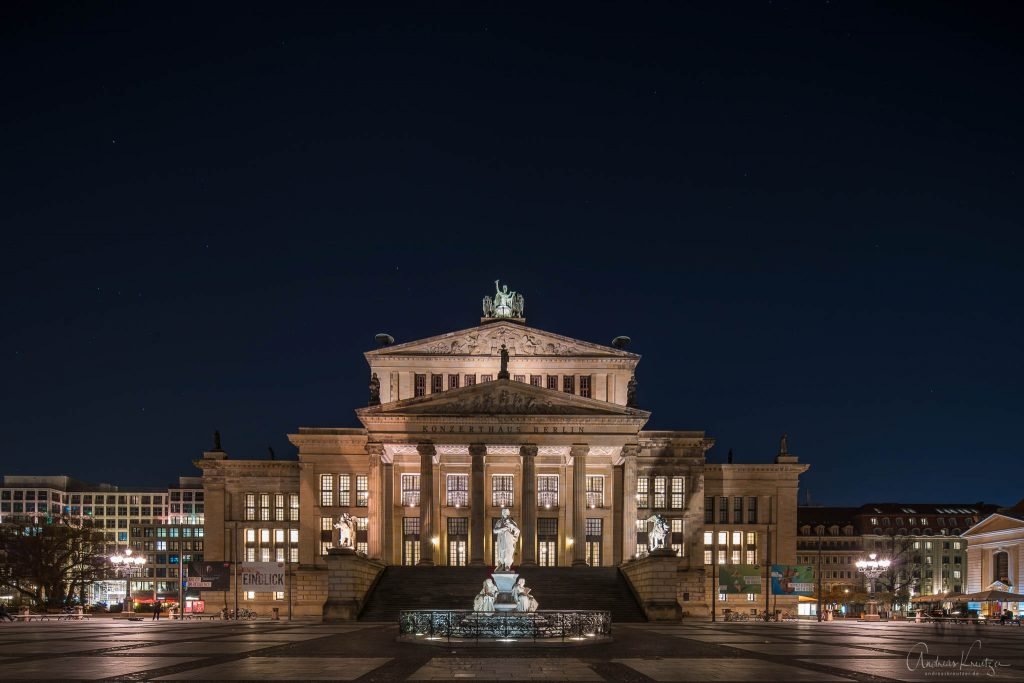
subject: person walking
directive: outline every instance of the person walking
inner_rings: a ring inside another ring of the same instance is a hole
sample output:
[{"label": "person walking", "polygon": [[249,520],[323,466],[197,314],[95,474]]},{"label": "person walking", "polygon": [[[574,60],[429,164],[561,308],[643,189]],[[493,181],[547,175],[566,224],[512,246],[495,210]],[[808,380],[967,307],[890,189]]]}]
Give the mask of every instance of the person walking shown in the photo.
[{"label": "person walking", "polygon": [[159,620],[161,608],[161,604],[158,599],[154,604],[154,609],[153,620]]},{"label": "person walking", "polygon": [[5,619],[11,622],[15,621],[12,615],[7,611],[6,604],[0,602],[0,620]]}]

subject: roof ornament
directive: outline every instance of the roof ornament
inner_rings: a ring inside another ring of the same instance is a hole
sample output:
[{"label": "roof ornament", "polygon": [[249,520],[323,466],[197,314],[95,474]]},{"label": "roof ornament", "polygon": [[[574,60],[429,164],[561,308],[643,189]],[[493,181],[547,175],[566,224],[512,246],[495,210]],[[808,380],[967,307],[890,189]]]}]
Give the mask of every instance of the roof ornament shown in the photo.
[{"label": "roof ornament", "polygon": [[524,299],[523,295],[514,291],[509,291],[507,284],[499,286],[500,280],[495,280],[496,291],[493,297],[487,295],[483,299],[483,311],[485,318],[522,318],[524,309]]},{"label": "roof ornament", "polygon": [[785,433],[781,436],[778,455],[788,455],[788,437]]},{"label": "roof ornament", "polygon": [[221,444],[221,436],[219,430],[215,430],[213,434],[213,447],[212,451],[217,452],[222,452],[223,450]]},{"label": "roof ornament", "polygon": [[508,369],[509,354],[506,345],[502,344],[500,351],[500,356],[501,360],[500,369],[497,377],[499,380],[503,379],[510,380],[510,375]]},{"label": "roof ornament", "polygon": [[373,372],[369,383],[369,393],[368,406],[380,405],[380,381],[376,373]]},{"label": "roof ornament", "polygon": [[637,387],[638,383],[635,376],[633,374],[627,384],[627,399],[626,403],[627,407],[636,408],[637,406]]}]

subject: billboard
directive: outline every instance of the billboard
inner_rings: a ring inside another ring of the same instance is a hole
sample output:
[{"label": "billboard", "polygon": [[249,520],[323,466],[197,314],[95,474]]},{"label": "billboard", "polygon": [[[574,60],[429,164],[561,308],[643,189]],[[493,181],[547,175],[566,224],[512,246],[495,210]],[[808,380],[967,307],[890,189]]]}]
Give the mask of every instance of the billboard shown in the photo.
[{"label": "billboard", "polygon": [[188,567],[187,587],[209,590],[226,591],[230,589],[230,582],[232,567],[231,562],[189,562]]},{"label": "billboard", "polygon": [[285,590],[285,564],[281,562],[244,562],[240,564],[239,579],[242,590],[261,592],[279,592]]},{"label": "billboard", "polygon": [[718,581],[720,593],[735,594],[761,594],[761,569],[759,565],[718,565]]},{"label": "billboard", "polygon": [[771,578],[772,594],[779,595],[814,596],[814,582],[813,567],[809,565],[772,565]]}]

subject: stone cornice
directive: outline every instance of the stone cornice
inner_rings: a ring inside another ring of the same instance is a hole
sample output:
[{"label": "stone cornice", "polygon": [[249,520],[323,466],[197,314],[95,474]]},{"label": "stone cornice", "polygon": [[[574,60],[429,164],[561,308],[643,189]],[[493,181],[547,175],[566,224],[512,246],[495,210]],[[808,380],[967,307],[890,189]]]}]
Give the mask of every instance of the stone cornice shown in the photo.
[{"label": "stone cornice", "polygon": [[259,470],[266,476],[280,476],[274,472],[279,471],[284,475],[291,475],[293,470],[299,470],[300,462],[296,460],[209,460],[199,459],[193,461],[193,464],[204,472],[204,477],[214,475],[229,476],[230,471],[246,471]]}]

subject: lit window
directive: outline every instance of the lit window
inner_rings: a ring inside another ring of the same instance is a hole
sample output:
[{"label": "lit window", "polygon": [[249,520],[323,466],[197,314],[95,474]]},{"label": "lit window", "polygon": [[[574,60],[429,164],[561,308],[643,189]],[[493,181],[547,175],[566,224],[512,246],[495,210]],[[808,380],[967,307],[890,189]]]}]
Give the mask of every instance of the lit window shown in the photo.
[{"label": "lit window", "polygon": [[638,477],[637,480],[637,495],[636,493],[637,507],[640,509],[644,509],[649,507],[649,477]]},{"label": "lit window", "polygon": [[322,507],[326,507],[333,506],[334,502],[333,489],[333,474],[322,474],[320,478],[321,499],[320,503]]},{"label": "lit window", "polygon": [[419,506],[420,502],[420,474],[401,474],[402,500],[402,506],[411,507]]},{"label": "lit window", "polygon": [[245,501],[244,520],[255,520],[255,494],[247,493],[245,496]]},{"label": "lit window", "polygon": [[654,477],[654,500],[653,507],[656,509],[662,509],[666,507],[666,494],[667,478],[663,476]]},{"label": "lit window", "polygon": [[602,508],[604,505],[604,477],[599,475],[588,475],[586,478],[586,494],[588,507],[593,508]]},{"label": "lit window", "polygon": [[338,477],[338,502],[340,506],[347,507],[351,505],[351,475],[347,474],[340,474]]},{"label": "lit window", "polygon": [[469,502],[469,490],[469,477],[465,474],[449,474],[447,477],[447,505],[458,507],[467,506]]},{"label": "lit window", "polygon": [[685,478],[681,476],[673,476],[671,480],[671,507],[674,509],[681,509],[684,507],[685,487]]},{"label": "lit window", "polygon": [[713,545],[713,531],[704,531],[703,536],[705,545]]},{"label": "lit window", "polygon": [[368,475],[357,475],[356,480],[356,507],[364,507],[368,506],[368,500],[369,496],[368,487]]},{"label": "lit window", "polygon": [[496,507],[511,507],[514,499],[513,492],[513,475],[492,475],[492,505]]},{"label": "lit window", "polygon": [[558,506],[558,475],[539,475],[537,479],[538,506],[547,509]]}]

